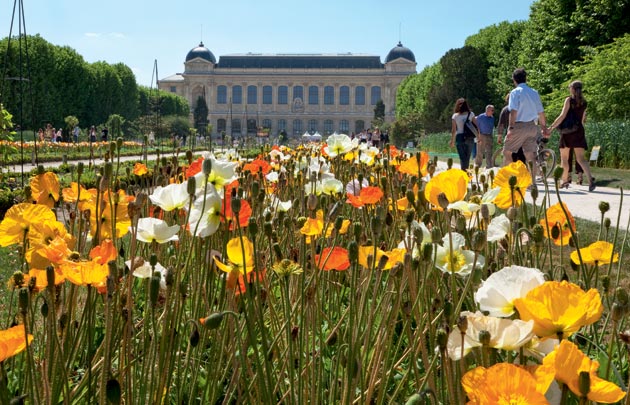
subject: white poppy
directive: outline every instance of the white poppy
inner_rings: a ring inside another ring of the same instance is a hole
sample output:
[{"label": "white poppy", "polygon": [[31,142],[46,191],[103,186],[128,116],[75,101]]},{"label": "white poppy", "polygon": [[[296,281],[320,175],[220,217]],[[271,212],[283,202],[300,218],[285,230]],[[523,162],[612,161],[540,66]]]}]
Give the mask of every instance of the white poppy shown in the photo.
[{"label": "white poppy", "polygon": [[334,178],[326,178],[319,183],[321,184],[320,189],[323,194],[330,195],[336,195],[342,193],[344,188],[342,182]]},{"label": "white poppy", "polygon": [[510,231],[511,227],[511,223],[505,214],[500,215],[500,216],[493,218],[488,226],[487,233],[487,242],[493,242],[498,241],[504,239]]},{"label": "white poppy", "polygon": [[327,139],[327,146],[323,148],[327,155],[333,158],[339,155],[342,155],[354,149],[358,144],[358,139],[352,140],[348,135],[342,134],[336,135],[330,135]]},{"label": "white poppy", "polygon": [[510,317],[515,311],[513,303],[516,299],[525,297],[529,291],[545,282],[543,273],[538,269],[513,265],[504,268],[492,274],[482,284],[476,292],[474,296],[475,301],[479,304],[481,311],[488,312],[490,315],[500,317]]},{"label": "white poppy", "polygon": [[149,198],[153,204],[158,206],[163,210],[168,212],[177,209],[184,208],[188,205],[190,197],[187,190],[187,182],[179,184],[170,184],[165,187],[158,186],[149,197]]},{"label": "white poppy", "polygon": [[[137,240],[147,243],[156,242],[162,244],[171,241],[177,241],[178,239],[177,233],[180,229],[180,225],[169,226],[167,222],[157,218],[148,217],[144,218],[139,218],[137,226]],[[129,227],[130,232],[133,232],[132,227]]]},{"label": "white poppy", "polygon": [[453,232],[450,238],[448,234],[443,237],[443,246],[437,245],[436,250],[436,255],[435,266],[442,271],[448,273],[455,273],[462,276],[470,274],[473,269],[473,264],[477,267],[483,267],[485,264],[485,258],[481,255],[477,255],[475,264],[475,252],[464,249],[465,243],[465,239],[463,235]]},{"label": "white poppy", "polygon": [[201,237],[206,237],[212,235],[217,231],[220,224],[220,217],[222,201],[221,198],[213,187],[209,187],[209,193],[205,196],[199,197],[194,203],[189,218],[189,227],[191,234]]},{"label": "white poppy", "polygon": [[132,275],[138,278],[144,279],[149,278],[153,275],[154,272],[159,272],[161,277],[160,280],[160,289],[166,289],[166,279],[167,269],[158,262],[153,269],[148,261],[144,261],[141,257],[136,257],[135,264],[136,267],[132,269],[132,260],[125,261],[125,265],[132,271]]}]

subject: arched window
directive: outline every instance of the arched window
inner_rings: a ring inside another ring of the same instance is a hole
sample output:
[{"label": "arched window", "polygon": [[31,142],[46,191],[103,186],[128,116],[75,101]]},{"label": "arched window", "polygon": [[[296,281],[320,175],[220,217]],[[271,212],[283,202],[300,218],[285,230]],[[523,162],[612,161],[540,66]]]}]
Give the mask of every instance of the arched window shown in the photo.
[{"label": "arched window", "polygon": [[293,100],[297,99],[298,98],[304,101],[304,97],[303,86],[294,86],[293,89]]},{"label": "arched window", "polygon": [[317,120],[313,119],[312,119],[308,121],[308,131],[312,133],[316,132],[318,130],[317,125],[318,127],[318,123]]},{"label": "arched window", "polygon": [[239,119],[232,119],[232,123],[231,130],[232,134],[235,134],[240,135],[241,133],[241,120]]},{"label": "arched window", "polygon": [[339,124],[339,130],[341,133],[348,134],[349,130],[349,121],[347,120],[341,120]]},{"label": "arched window", "polygon": [[247,134],[254,134],[254,136],[257,132],[257,129],[256,120],[251,118],[247,120]]},{"label": "arched window", "polygon": [[319,103],[319,90],[317,86],[309,86],[309,105],[318,105]]},{"label": "arched window", "polygon": [[217,122],[217,132],[220,133],[226,130],[226,120],[224,119],[218,119]]},{"label": "arched window", "polygon": [[355,89],[355,105],[365,105],[365,87],[363,86],[357,86]]},{"label": "arched window", "polygon": [[262,103],[268,105],[273,103],[272,100],[273,99],[272,94],[272,86],[266,85],[267,86],[263,86],[263,98]]},{"label": "arched window", "polygon": [[334,87],[332,86],[325,86],[324,89],[324,104],[327,105],[334,105]]},{"label": "arched window", "polygon": [[279,86],[278,89],[278,104],[280,104],[284,105],[288,104],[288,87],[286,86]]},{"label": "arched window", "polygon": [[302,133],[302,121],[298,119],[294,120],[293,121],[293,133],[296,135],[301,135]]},{"label": "arched window", "polygon": [[262,122],[262,127],[270,129],[272,124],[270,119],[263,119]]},{"label": "arched window", "polygon": [[247,88],[247,104],[257,104],[257,86],[251,85],[250,84]]},{"label": "arched window", "polygon": [[365,129],[365,124],[363,120],[358,120],[356,121],[355,122],[355,133],[359,133],[360,132],[364,129]]},{"label": "arched window", "polygon": [[223,85],[221,85],[217,87],[217,104],[227,104],[227,86]]},{"label": "arched window", "polygon": [[242,104],[242,86],[238,85],[232,87],[232,103],[235,104]]},{"label": "arched window", "polygon": [[340,89],[339,100],[339,104],[342,105],[349,105],[350,103],[350,95],[349,86],[341,86]]},{"label": "arched window", "polygon": [[278,121],[278,132],[286,131],[286,127],[287,123],[285,119],[281,119],[279,120]]},{"label": "arched window", "polygon": [[333,131],[333,121],[329,119],[325,120],[324,121],[324,134],[326,135],[330,135]]},{"label": "arched window", "polygon": [[371,105],[376,105],[379,100],[382,100],[381,93],[381,87],[379,86],[374,86],[372,87],[371,88]]}]

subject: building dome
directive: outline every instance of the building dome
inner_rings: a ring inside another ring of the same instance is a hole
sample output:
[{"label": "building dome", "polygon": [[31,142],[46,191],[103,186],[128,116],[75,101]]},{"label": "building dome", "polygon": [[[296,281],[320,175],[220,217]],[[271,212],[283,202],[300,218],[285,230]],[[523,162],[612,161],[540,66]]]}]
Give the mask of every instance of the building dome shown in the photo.
[{"label": "building dome", "polygon": [[388,54],[385,63],[388,63],[395,60],[399,58],[403,58],[416,63],[415,57],[412,51],[408,48],[403,46],[400,40],[396,47],[392,48]]},{"label": "building dome", "polygon": [[204,46],[203,42],[200,42],[199,46],[196,47],[189,51],[186,57],[186,62],[187,62],[196,58],[201,58],[216,65],[216,58],[209,49]]}]

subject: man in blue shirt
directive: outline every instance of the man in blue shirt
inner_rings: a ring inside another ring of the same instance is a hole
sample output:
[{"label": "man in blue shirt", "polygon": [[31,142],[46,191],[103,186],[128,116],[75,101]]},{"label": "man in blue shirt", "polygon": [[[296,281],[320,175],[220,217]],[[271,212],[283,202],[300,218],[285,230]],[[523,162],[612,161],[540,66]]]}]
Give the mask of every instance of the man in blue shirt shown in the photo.
[{"label": "man in blue shirt", "polygon": [[486,168],[494,168],[493,153],[493,149],[494,113],[495,109],[493,105],[487,105],[484,112],[476,117],[479,131],[479,136],[477,140],[477,144],[478,148],[475,160],[475,165],[480,167],[482,163],[484,155],[486,159]]},{"label": "man in blue shirt", "polygon": [[[527,75],[524,69],[518,68],[513,73],[512,77],[515,87],[510,93],[508,107],[510,111],[508,130],[505,140],[503,150],[504,160],[506,164],[512,163],[512,153],[516,153],[522,147],[527,161],[534,161],[537,148],[537,141],[538,131],[537,122],[540,126],[540,130],[543,136],[548,137],[549,133],[546,123],[546,118],[540,97],[537,91],[533,89],[526,84],[526,79]],[[536,173],[532,173],[533,180]]]}]

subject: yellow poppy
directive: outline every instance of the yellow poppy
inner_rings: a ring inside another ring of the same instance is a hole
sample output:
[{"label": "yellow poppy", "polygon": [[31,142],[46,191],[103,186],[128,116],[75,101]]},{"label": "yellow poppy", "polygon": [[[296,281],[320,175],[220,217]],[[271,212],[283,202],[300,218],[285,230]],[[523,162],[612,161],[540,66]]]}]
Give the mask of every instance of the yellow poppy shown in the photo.
[{"label": "yellow poppy", "polygon": [[[30,279],[35,279],[34,290],[37,291],[41,291],[45,289],[48,284],[46,270],[34,269],[33,268],[29,270],[28,277]],[[59,285],[65,281],[65,276],[59,267],[55,267],[54,270],[55,280],[54,284]]]},{"label": "yellow poppy", "polygon": [[[608,264],[612,262],[618,262],[619,258],[618,253],[613,253],[613,246],[611,243],[604,241],[596,241],[587,247],[580,249],[580,254],[583,264]],[[578,265],[580,262],[580,258],[577,251],[571,252],[571,260]]]},{"label": "yellow poppy", "polygon": [[148,169],[146,165],[142,163],[138,162],[136,164],[135,162],[133,169],[133,173],[138,176],[141,176],[148,173]]},{"label": "yellow poppy", "polygon": [[[531,176],[525,164],[521,161],[517,161],[503,167],[498,171],[494,179],[493,188],[500,187],[501,189],[494,201],[495,205],[503,209],[510,208],[514,202],[514,206],[520,206],[523,200],[523,196],[526,190],[532,183]],[[513,195],[509,184],[509,180],[513,175],[516,179],[516,183]]]},{"label": "yellow poppy", "polygon": [[81,286],[92,286],[96,288],[101,288],[105,286],[109,270],[107,264],[99,264],[96,260],[75,262],[67,260],[60,267],[62,274],[72,283]]},{"label": "yellow poppy", "polygon": [[394,267],[398,263],[404,261],[404,256],[407,250],[403,248],[396,248],[389,251],[384,251],[379,248],[376,248],[376,255],[374,246],[361,246],[359,249],[359,264],[363,267],[367,269],[371,268],[370,263],[368,259],[370,255],[375,255],[373,259],[376,268],[384,255],[387,259],[387,261],[381,270],[389,270]]},{"label": "yellow poppy", "polygon": [[469,399],[468,404],[482,405],[497,404],[516,404],[541,405],[549,403],[544,395],[546,387],[538,383],[536,377],[522,367],[509,363],[498,363],[488,368],[478,367],[466,373],[462,378],[461,383]]},{"label": "yellow poppy", "polygon": [[522,320],[534,320],[534,333],[540,337],[545,339],[550,337],[567,338],[583,326],[592,324],[600,318],[603,311],[600,295],[596,289],[591,289],[585,293],[578,285],[565,281],[548,281],[530,290],[525,298],[518,298],[514,301],[514,305],[518,311]]},{"label": "yellow poppy", "polygon": [[[575,230],[575,221],[566,204],[557,203],[547,209],[546,214],[547,219],[541,219],[540,224],[543,228],[546,238],[553,240],[554,244],[558,246],[564,246],[569,244],[569,240],[571,236],[571,229]],[[562,209],[562,205],[567,213],[566,217]],[[555,227],[558,231],[554,230]]]},{"label": "yellow poppy", "polygon": [[431,203],[434,209],[441,211],[443,210],[438,201],[438,196],[443,192],[450,204],[464,199],[466,195],[469,178],[467,173],[459,169],[450,169],[433,177],[427,184],[424,191],[426,199]]},{"label": "yellow poppy", "polygon": [[[27,251],[25,257],[28,263],[35,268],[43,269],[55,261],[48,258],[49,254],[45,253],[41,249],[52,244],[58,237],[64,240],[67,249],[73,249],[76,241],[73,235],[69,233],[63,224],[55,220],[48,220],[32,224],[29,234],[29,238],[30,247]],[[61,241],[57,241],[51,249],[64,250]]]},{"label": "yellow poppy", "polygon": [[60,186],[58,178],[56,174],[52,172],[48,172],[37,175],[31,179],[30,183],[32,200],[38,204],[44,205],[50,208],[54,207],[55,202],[59,201],[60,190]]},{"label": "yellow poppy", "polygon": [[4,218],[0,224],[0,246],[8,246],[15,244],[23,243],[25,237],[31,229],[33,225],[50,221],[56,221],[55,215],[47,206],[36,204],[22,203],[11,206],[6,213]]},{"label": "yellow poppy", "polygon": [[589,401],[600,403],[616,403],[625,397],[626,393],[613,383],[607,381],[600,378],[597,372],[600,365],[598,361],[592,360],[582,352],[579,349],[575,344],[567,340],[563,340],[557,348],[543,359],[543,365],[537,373],[546,373],[553,374],[555,379],[567,385],[572,392],[579,397],[583,397],[580,387],[580,372],[587,372],[589,375],[590,385],[586,396]]},{"label": "yellow poppy", "polygon": [[63,189],[62,191],[63,201],[68,202],[74,203],[78,200],[83,202],[84,201],[88,201],[91,195],[84,187],[76,182],[72,182],[69,187]]},{"label": "yellow poppy", "polygon": [[0,363],[24,350],[27,345],[27,338],[29,345],[33,339],[33,335],[29,334],[25,337],[25,328],[23,324],[9,328],[9,329],[0,331]]},{"label": "yellow poppy", "polygon": [[223,263],[214,256],[213,259],[218,268],[226,273],[230,273],[234,272],[242,274],[246,274],[254,270],[253,243],[245,236],[243,235],[241,244],[241,238],[234,238],[229,241],[226,246],[227,256],[230,263],[229,266]]},{"label": "yellow poppy", "polygon": [[96,218],[97,209],[91,209],[91,217],[90,224],[92,236],[95,236],[97,225],[97,221],[100,222],[99,238],[120,238],[127,234],[131,225],[131,221],[128,215],[128,210],[127,210],[129,199],[123,190],[120,190],[116,193],[111,193],[107,190],[102,196],[102,203],[99,208],[99,219]]}]

